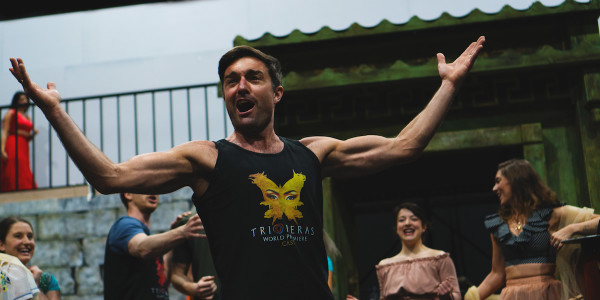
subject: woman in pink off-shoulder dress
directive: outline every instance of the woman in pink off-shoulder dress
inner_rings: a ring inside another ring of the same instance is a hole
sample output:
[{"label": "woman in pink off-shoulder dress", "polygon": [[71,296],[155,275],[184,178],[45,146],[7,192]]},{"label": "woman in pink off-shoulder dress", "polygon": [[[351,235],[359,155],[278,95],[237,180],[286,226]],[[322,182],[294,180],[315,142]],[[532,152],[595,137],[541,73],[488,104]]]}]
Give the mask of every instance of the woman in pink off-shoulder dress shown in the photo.
[{"label": "woman in pink off-shoulder dress", "polygon": [[[461,299],[461,295],[454,265],[448,253],[443,251],[429,248],[423,244],[422,235],[428,228],[428,219],[423,209],[414,203],[404,202],[395,209],[396,221],[396,231],[402,242],[402,250],[395,256],[384,259],[376,266],[380,289],[380,299],[425,299],[436,300],[449,299],[456,300]],[[349,294],[346,299],[357,299]]]}]

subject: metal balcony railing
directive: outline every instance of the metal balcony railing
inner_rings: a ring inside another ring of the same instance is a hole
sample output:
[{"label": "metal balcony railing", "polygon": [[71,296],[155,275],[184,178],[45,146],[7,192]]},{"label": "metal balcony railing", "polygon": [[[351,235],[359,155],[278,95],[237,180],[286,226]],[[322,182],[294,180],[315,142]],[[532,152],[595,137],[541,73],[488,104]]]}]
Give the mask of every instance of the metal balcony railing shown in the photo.
[{"label": "metal balcony railing", "polygon": [[[222,99],[218,94],[218,84],[208,84],[92,96],[62,100],[63,107],[91,142],[103,151],[113,162],[122,162],[136,155],[149,152],[165,151],[176,145],[193,140],[217,140],[225,137],[233,131]],[[27,111],[36,129],[40,131],[29,144],[30,160],[31,169],[39,189],[65,187],[86,184],[85,179],[66,153],[56,134],[39,108],[34,106]],[[4,105],[0,110],[3,119],[10,107]],[[16,167],[14,177],[18,178],[20,167]],[[6,165],[6,161],[0,161],[0,169]],[[18,185],[12,190],[18,190]]]}]

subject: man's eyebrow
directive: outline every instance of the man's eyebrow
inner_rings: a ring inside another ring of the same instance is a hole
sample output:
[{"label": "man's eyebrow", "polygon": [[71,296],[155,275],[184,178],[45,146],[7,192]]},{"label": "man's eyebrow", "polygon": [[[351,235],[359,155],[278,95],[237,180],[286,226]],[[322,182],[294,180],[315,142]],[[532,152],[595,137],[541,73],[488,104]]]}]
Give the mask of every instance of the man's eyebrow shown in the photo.
[{"label": "man's eyebrow", "polygon": [[237,72],[233,71],[227,74],[225,74],[224,78],[228,78],[232,77],[237,76]]},{"label": "man's eyebrow", "polygon": [[246,75],[261,75],[264,73],[260,70],[257,70],[251,69],[246,72]]},{"label": "man's eyebrow", "polygon": [[[263,73],[264,72],[260,70],[250,69],[247,72],[246,70],[246,75],[262,75]],[[239,73],[235,71],[233,71],[225,75],[224,78],[228,78],[236,76],[239,76]]]}]

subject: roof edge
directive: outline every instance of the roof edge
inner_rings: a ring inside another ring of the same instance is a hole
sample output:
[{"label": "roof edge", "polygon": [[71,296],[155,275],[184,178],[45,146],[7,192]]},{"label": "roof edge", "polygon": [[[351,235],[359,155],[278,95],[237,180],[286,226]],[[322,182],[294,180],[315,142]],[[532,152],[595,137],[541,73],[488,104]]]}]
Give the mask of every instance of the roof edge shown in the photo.
[{"label": "roof edge", "polygon": [[297,29],[286,35],[282,36],[276,36],[268,32],[256,39],[246,39],[239,35],[234,38],[234,45],[249,45],[255,47],[262,47],[312,42],[373,35],[447,27],[459,25],[472,24],[494,21],[538,16],[559,14],[593,10],[599,10],[598,0],[591,0],[587,3],[576,2],[575,0],[565,0],[561,5],[555,6],[546,6],[540,2],[535,2],[526,9],[522,10],[518,10],[507,4],[496,13],[486,13],[476,8],[466,15],[461,17],[455,17],[444,11],[436,20],[424,20],[416,16],[411,17],[407,22],[403,23],[395,24],[385,19],[375,26],[369,27],[363,26],[357,23],[352,23],[348,28],[341,30],[333,30],[328,25],[313,33],[304,33]]}]

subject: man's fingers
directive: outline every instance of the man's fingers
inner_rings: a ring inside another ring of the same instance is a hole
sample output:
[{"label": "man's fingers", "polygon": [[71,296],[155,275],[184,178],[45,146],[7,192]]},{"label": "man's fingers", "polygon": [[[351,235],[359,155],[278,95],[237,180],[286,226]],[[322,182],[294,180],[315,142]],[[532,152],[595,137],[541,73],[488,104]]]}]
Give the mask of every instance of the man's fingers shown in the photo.
[{"label": "man's fingers", "polygon": [[21,76],[21,83],[25,83],[29,81],[29,79],[27,73],[26,68],[22,60],[23,59],[18,58],[17,60]]},{"label": "man's fingers", "polygon": [[11,61],[12,68],[9,68],[9,69],[15,78],[20,82],[21,82],[22,78],[21,80],[22,75],[20,74],[20,70],[19,65],[16,59],[14,58],[10,58],[10,63]]},{"label": "man's fingers", "polygon": [[200,217],[197,215],[193,215],[195,216],[190,217],[188,221],[189,222],[197,222],[201,223]]},{"label": "man's fingers", "polygon": [[472,64],[472,63],[475,59],[480,51],[483,47],[483,43],[485,42],[485,38],[484,36],[480,36],[476,42],[472,42],[463,52],[457,59],[456,61],[464,61],[468,65]]},{"label": "man's fingers", "polygon": [[485,42],[485,38],[484,36],[480,36],[477,41],[474,45],[472,49],[470,54],[472,59],[474,59],[476,58],[483,47],[483,45]]},{"label": "man's fingers", "polygon": [[24,64],[22,59],[20,58],[14,59],[16,58],[10,58],[12,68],[9,68],[9,69],[15,78],[23,85],[28,85],[30,81]]},{"label": "man's fingers", "polygon": [[483,45],[485,42],[486,41],[485,36],[480,36],[478,39],[477,43],[480,45]]},{"label": "man's fingers", "polygon": [[437,56],[438,64],[443,64],[447,63],[445,61],[445,56],[441,53],[437,53]]}]

